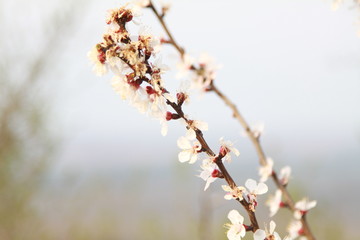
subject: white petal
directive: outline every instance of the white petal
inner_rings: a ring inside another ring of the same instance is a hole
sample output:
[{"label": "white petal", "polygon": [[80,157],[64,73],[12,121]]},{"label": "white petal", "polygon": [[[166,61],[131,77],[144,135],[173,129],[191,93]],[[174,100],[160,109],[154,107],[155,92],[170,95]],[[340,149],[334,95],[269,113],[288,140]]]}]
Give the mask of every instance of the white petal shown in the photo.
[{"label": "white petal", "polygon": [[189,161],[191,156],[191,152],[187,151],[183,151],[178,154],[179,161],[183,163],[184,162]]},{"label": "white petal", "polygon": [[276,224],[274,221],[271,221],[270,223],[270,227],[269,231],[270,229],[270,234],[273,234],[274,230],[275,230]]},{"label": "white petal", "polygon": [[192,140],[196,138],[196,134],[194,130],[192,129],[188,129],[186,133],[186,138],[189,138],[187,139]]},{"label": "white petal", "polygon": [[204,190],[205,192],[207,190],[211,183],[215,181],[217,178],[209,177],[206,182],[206,184]]},{"label": "white petal", "polygon": [[187,149],[191,149],[192,147],[188,139],[182,136],[177,140],[177,143],[178,147],[184,150]]},{"label": "white petal", "polygon": [[227,235],[228,240],[239,240],[241,239],[239,235],[238,236],[237,231],[235,227],[233,226],[228,230]]},{"label": "white petal", "polygon": [[273,234],[275,238],[275,240],[281,240],[281,238],[277,232],[274,232]]},{"label": "white petal", "polygon": [[231,192],[232,190],[230,186],[226,185],[222,185],[222,189],[227,192]]},{"label": "white petal", "polygon": [[317,203],[317,201],[310,201],[312,202],[308,202],[306,206],[307,207],[307,211],[308,210],[315,207]]},{"label": "white petal", "polygon": [[224,195],[224,199],[228,200],[232,200],[233,198],[232,194],[228,193],[229,194]]},{"label": "white petal", "polygon": [[194,124],[196,128],[200,129],[202,131],[207,131],[208,129],[208,124],[205,122],[195,120],[194,123],[196,124]]},{"label": "white petal", "polygon": [[254,233],[253,237],[254,235],[254,240],[264,240],[266,238],[266,234],[264,230],[260,229],[259,229]]},{"label": "white petal", "polygon": [[268,190],[268,189],[267,185],[263,183],[259,183],[256,190],[256,194],[259,195],[266,193]]},{"label": "white petal", "polygon": [[257,183],[256,181],[252,179],[248,179],[245,183],[245,185],[250,191],[251,192],[257,188]]},{"label": "white petal", "polygon": [[233,224],[242,224],[244,219],[243,216],[241,216],[237,210],[231,210],[228,215],[228,217],[232,223]]},{"label": "white petal", "polygon": [[294,218],[298,220],[300,220],[302,216],[301,212],[297,210],[297,211],[294,212]]},{"label": "white petal", "polygon": [[235,148],[231,148],[231,152],[232,151],[234,155],[239,156],[240,154],[240,152]]},{"label": "white petal", "polygon": [[192,154],[192,155],[189,162],[191,164],[195,163],[197,159],[197,154]]}]

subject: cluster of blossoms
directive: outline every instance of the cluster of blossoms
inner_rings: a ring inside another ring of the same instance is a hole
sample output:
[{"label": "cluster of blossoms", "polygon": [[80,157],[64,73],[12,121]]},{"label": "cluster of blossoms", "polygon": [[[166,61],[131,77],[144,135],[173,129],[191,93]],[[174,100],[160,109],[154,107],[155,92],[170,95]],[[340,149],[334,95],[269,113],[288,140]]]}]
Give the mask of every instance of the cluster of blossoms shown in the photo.
[{"label": "cluster of blossoms", "polygon": [[[88,54],[94,65],[94,70],[97,75],[105,75],[110,69],[114,74],[112,85],[116,93],[120,95],[122,99],[127,101],[141,112],[159,120],[162,126],[161,131],[162,135],[167,135],[167,121],[181,119],[186,125],[186,134],[178,139],[177,144],[181,150],[178,155],[179,162],[193,164],[201,159],[200,172],[199,177],[205,181],[204,190],[207,190],[212,182],[219,178],[224,178],[228,184],[221,186],[226,193],[224,197],[227,200],[235,199],[243,205],[250,216],[254,216],[258,204],[257,197],[268,192],[268,188],[265,183],[270,177],[277,176],[273,170],[274,162],[271,158],[265,159],[259,170],[259,183],[252,179],[248,179],[243,186],[236,186],[224,167],[225,163],[231,162],[233,155],[239,156],[239,152],[231,141],[225,141],[221,138],[218,154],[213,153],[203,137],[203,132],[208,130],[207,123],[197,120],[190,119],[183,111],[183,104],[188,101],[190,95],[184,90],[178,91],[177,95],[173,97],[165,87],[162,75],[168,68],[162,64],[158,54],[161,44],[168,42],[159,39],[148,33],[144,28],[140,29],[138,36],[131,36],[127,29],[127,24],[131,22],[136,23],[135,18],[140,15],[140,7],[153,7],[151,0],[140,0],[116,9],[109,10],[106,22],[109,26],[108,30],[103,36],[102,42],[98,43]],[[177,66],[181,70],[180,77],[191,78],[194,86],[204,91],[210,91],[214,89],[213,83],[218,67],[210,57],[203,55],[196,61],[182,51],[181,63]],[[269,229],[262,230],[254,227],[258,223],[248,226],[243,224],[244,218],[237,210],[231,210],[228,215],[231,223],[227,224],[227,236],[229,240],[239,240],[244,237],[247,231],[254,231],[254,240],[282,240],[275,230],[276,223],[271,220]],[[316,201],[309,201],[305,199],[296,203],[293,208],[294,220],[288,228],[289,234],[285,239],[290,240],[304,235],[303,223],[306,213],[316,205]],[[270,209],[270,217],[274,216],[281,207],[290,207],[287,199],[283,202],[283,191],[288,184],[291,172],[290,167],[284,167],[277,178],[281,186],[267,202]],[[263,125],[257,129],[253,129],[248,136],[254,138],[258,141],[263,130]],[[163,17],[168,8],[163,6]],[[205,153],[205,158],[200,156]]]}]

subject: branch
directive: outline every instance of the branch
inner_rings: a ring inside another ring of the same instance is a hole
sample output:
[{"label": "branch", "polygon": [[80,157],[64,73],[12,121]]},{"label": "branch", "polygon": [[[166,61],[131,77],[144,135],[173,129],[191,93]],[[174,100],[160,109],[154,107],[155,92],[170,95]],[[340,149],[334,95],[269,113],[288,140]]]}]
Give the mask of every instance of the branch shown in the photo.
[{"label": "branch", "polygon": [[[263,148],[260,143],[259,138],[255,137],[249,125],[244,118],[240,113],[235,104],[226,96],[214,85],[213,81],[211,81],[209,91],[214,91],[219,98],[223,100],[226,105],[233,111],[233,115],[239,122],[246,132],[254,146],[259,159],[260,165],[265,166],[266,164],[266,156]],[[166,33],[170,40],[168,43],[172,45],[178,52],[183,59],[185,52],[184,48],[180,47],[169,30],[164,20],[164,15],[160,15],[154,6],[151,0],[150,1],[149,8],[153,11]],[[273,171],[272,178],[276,185],[281,191],[286,200],[287,205],[292,212],[296,211],[294,202],[290,194],[284,185],[280,183],[280,182],[275,171]],[[304,234],[309,240],[315,240],[315,238],[311,231],[304,214],[301,219],[301,221],[303,226]],[[232,188],[236,186],[235,182],[233,181],[231,177],[228,173],[225,167],[222,163],[216,163],[224,175],[225,179]],[[256,217],[252,215],[246,205],[243,204],[243,202],[239,201],[244,207],[247,211],[254,228],[253,231],[254,232],[259,228],[253,224],[257,224]],[[203,139],[202,134],[198,136],[197,132],[197,137],[200,143]],[[209,154],[212,152],[206,152]]]}]

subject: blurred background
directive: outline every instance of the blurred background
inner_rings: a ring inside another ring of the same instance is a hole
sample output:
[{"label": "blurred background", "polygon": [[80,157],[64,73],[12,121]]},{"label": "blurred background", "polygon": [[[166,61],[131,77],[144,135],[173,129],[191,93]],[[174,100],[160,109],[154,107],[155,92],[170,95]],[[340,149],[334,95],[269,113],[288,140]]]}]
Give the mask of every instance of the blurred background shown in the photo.
[{"label": "blurred background", "polygon": [[[223,224],[227,222],[226,216],[230,209],[243,209],[235,203],[223,200],[222,181],[216,181],[207,192],[203,192],[204,181],[197,177],[199,166],[178,163],[176,139],[184,134],[183,125],[175,121],[169,123],[169,135],[161,137],[159,123],[140,114],[115,94],[109,83],[111,75],[98,78],[91,71],[92,65],[85,55],[100,40],[105,28],[105,17],[107,9],[118,7],[125,2],[116,0],[90,1],[0,0],[0,240],[49,239],[55,240],[175,239],[225,239]],[[275,161],[275,170],[289,164],[294,171],[289,188],[297,201],[305,196],[318,201],[318,206],[307,216],[317,239],[360,239],[358,228],[360,168],[360,75],[359,12],[355,1],[298,0],[294,1],[277,0],[239,1],[183,0],[171,2],[172,6],[166,20],[179,43],[193,56],[206,52],[213,56],[222,67],[216,80],[217,84],[237,105],[250,124],[265,123],[265,131],[262,140],[265,150]],[[209,130],[205,136],[215,149],[221,136],[233,141],[242,154],[232,162],[228,169],[239,185],[249,178],[257,178],[258,163],[254,148],[243,135],[240,125],[231,117],[231,111],[212,93],[194,97],[186,110],[192,117],[209,123]],[[164,35],[151,11],[145,10],[141,20],[157,35]],[[284,236],[290,214],[284,210],[274,217],[278,224],[277,231]],[[163,61],[173,68],[178,59],[177,53],[170,47],[164,47],[162,54]],[[180,84],[171,70],[166,76],[165,82],[174,89]],[[261,225],[269,221],[267,208],[260,206],[258,212]],[[261,206],[267,198],[260,196]],[[270,183],[270,193],[275,189]]]}]

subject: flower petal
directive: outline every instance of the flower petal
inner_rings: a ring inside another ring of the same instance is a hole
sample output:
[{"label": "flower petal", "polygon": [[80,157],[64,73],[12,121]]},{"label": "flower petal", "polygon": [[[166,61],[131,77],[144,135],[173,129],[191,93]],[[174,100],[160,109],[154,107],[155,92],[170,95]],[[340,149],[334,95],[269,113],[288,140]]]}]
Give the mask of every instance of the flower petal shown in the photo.
[{"label": "flower petal", "polygon": [[178,154],[179,161],[183,163],[184,162],[189,161],[191,156],[191,152],[187,151],[183,151]]},{"label": "flower petal", "polygon": [[237,210],[231,210],[228,215],[228,217],[232,223],[233,224],[242,224],[244,219]]},{"label": "flower petal", "polygon": [[274,221],[271,221],[270,223],[270,227],[269,231],[270,229],[270,234],[273,234],[274,230],[275,230],[276,224]]},{"label": "flower petal", "polygon": [[268,188],[266,184],[264,183],[259,183],[256,190],[256,194],[259,195],[266,193],[268,190]]},{"label": "flower petal", "polygon": [[177,141],[177,143],[178,147],[184,150],[187,149],[191,149],[192,147],[189,141],[186,137],[181,136]]},{"label": "flower petal", "polygon": [[260,229],[259,229],[254,233],[253,237],[254,235],[254,240],[264,240],[266,238],[266,234],[264,230]]},{"label": "flower petal", "polygon": [[250,191],[251,192],[257,188],[257,184],[255,180],[251,179],[248,179],[245,183],[245,185]]}]

